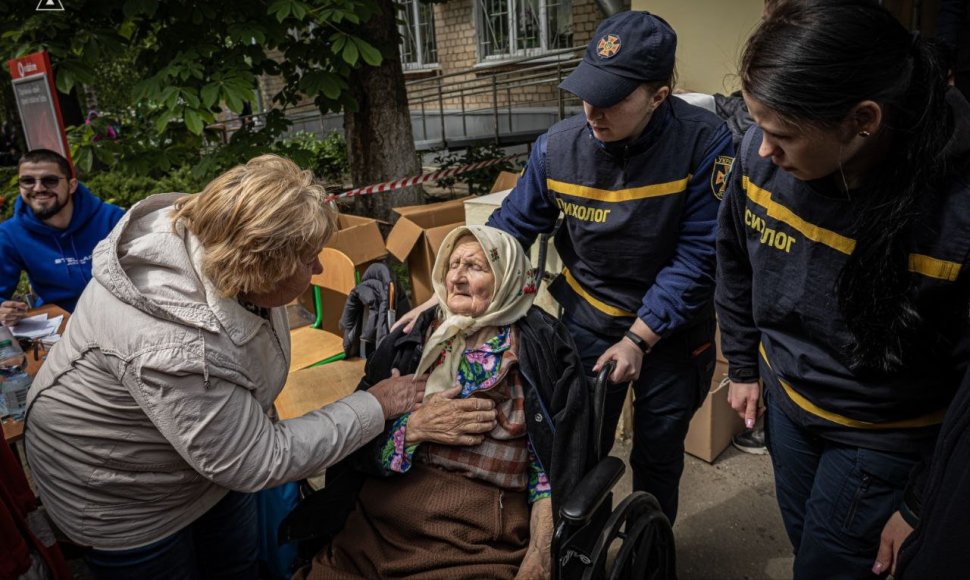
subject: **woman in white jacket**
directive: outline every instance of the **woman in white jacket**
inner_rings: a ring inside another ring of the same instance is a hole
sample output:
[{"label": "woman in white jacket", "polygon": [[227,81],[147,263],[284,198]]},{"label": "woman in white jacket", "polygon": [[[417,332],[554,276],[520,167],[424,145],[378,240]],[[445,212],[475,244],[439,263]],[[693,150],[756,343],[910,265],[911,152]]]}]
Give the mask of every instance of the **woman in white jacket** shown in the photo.
[{"label": "woman in white jacket", "polygon": [[135,205],[93,253],[93,275],[63,336],[36,377],[29,394],[25,436],[28,461],[49,515],[71,540],[89,548],[87,562],[98,578],[256,578],[256,511],[252,492],[306,477],[335,462],[380,433],[386,419],[410,411],[423,392],[424,382],[398,377],[298,418],[277,423],[272,404],[286,381],[290,354],[285,305],[307,288],[311,275],[321,272],[318,253],[335,228],[335,213],[325,202],[325,190],[291,161],[262,155],[217,177],[199,195],[162,194]]}]

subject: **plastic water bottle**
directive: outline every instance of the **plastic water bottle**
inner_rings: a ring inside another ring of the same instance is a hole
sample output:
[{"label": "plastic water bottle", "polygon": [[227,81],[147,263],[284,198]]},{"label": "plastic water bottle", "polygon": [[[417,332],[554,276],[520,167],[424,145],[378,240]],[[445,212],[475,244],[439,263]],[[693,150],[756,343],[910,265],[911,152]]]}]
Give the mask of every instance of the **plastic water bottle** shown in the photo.
[{"label": "plastic water bottle", "polygon": [[0,389],[2,396],[4,409],[3,414],[21,418],[25,410],[27,394],[32,381],[26,370],[26,357],[17,341],[10,332],[8,328],[0,326]]}]

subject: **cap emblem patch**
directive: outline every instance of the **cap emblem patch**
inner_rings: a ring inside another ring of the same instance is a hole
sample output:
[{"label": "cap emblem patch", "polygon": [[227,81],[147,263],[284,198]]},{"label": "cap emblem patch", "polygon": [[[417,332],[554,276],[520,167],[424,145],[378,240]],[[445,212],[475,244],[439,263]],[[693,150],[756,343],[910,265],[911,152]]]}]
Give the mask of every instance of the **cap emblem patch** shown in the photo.
[{"label": "cap emblem patch", "polygon": [[597,54],[601,57],[606,59],[613,57],[620,51],[621,45],[620,37],[617,35],[611,34],[607,34],[600,38],[597,47]]}]

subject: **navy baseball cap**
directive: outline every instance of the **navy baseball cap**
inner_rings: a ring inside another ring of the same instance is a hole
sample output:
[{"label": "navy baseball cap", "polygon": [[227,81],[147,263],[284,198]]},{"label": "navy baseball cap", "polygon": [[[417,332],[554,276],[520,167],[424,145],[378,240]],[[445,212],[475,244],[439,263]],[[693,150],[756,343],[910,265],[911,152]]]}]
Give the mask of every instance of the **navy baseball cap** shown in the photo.
[{"label": "navy baseball cap", "polygon": [[588,46],[581,64],[558,86],[596,107],[608,108],[620,102],[642,83],[669,79],[673,73],[677,40],[675,32],[664,19],[645,11],[626,11],[614,15],[601,22]]}]

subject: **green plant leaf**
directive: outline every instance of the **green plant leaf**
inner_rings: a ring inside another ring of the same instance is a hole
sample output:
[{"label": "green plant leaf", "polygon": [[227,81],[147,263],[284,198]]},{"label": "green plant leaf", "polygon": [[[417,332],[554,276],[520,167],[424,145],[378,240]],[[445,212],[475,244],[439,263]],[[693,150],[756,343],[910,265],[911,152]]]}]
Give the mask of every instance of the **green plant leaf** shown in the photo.
[{"label": "green plant leaf", "polygon": [[352,38],[346,43],[341,54],[344,61],[348,64],[352,66],[356,65],[359,57],[359,53],[356,41],[356,39]]},{"label": "green plant leaf", "polygon": [[217,103],[220,88],[219,84],[211,83],[203,87],[200,92],[202,106],[206,108],[210,108]]},{"label": "green plant leaf", "polygon": [[290,0],[276,0],[267,8],[267,13],[276,16],[278,22],[282,23],[290,14],[292,10],[292,4]]},{"label": "green plant leaf", "polygon": [[371,66],[379,66],[383,60],[380,51],[362,39],[355,39],[355,41],[360,50],[361,55],[366,63]]},{"label": "green plant leaf", "polygon": [[187,129],[195,135],[199,135],[203,132],[204,124],[201,115],[196,110],[186,108],[184,114],[184,118]]},{"label": "green plant leaf", "polygon": [[154,120],[154,126],[156,133],[161,134],[167,129],[171,116],[167,111]]}]

